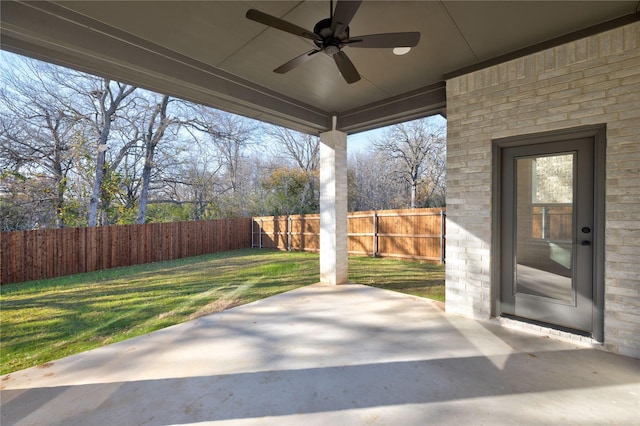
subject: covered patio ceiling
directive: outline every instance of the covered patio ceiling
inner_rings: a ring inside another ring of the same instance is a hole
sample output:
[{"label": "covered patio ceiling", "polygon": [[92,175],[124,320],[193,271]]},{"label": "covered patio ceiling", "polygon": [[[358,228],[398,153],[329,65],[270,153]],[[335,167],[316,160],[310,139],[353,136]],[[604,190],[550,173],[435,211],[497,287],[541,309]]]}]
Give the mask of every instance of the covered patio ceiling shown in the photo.
[{"label": "covered patio ceiling", "polygon": [[446,113],[445,77],[502,61],[638,19],[639,1],[521,1],[503,2],[469,1],[363,1],[350,25],[351,36],[390,32],[417,31],[422,34],[419,44],[404,56],[395,56],[390,49],[344,49],[362,76],[360,81],[349,85],[341,78],[331,57],[321,54],[286,74],[275,74],[273,69],[314,47],[312,41],[270,28],[245,18],[246,11],[254,8],[312,30],[317,21],[329,17],[329,1],[23,1],[3,1],[1,5],[1,43],[2,49],[130,83],[152,90],[308,133],[317,134],[332,128],[332,117],[337,116],[337,129],[347,133],[354,133],[423,116]]}]

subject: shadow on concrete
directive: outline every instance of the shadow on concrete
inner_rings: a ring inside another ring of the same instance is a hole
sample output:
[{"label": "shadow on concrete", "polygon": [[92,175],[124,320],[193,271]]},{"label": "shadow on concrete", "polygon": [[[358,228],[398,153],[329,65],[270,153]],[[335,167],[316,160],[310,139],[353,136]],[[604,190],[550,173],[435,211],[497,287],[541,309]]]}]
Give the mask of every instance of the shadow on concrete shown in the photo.
[{"label": "shadow on concrete", "polygon": [[[147,425],[178,424],[235,419],[246,419],[328,412],[364,408],[441,402],[529,393],[529,394],[600,388],[617,385],[637,383],[637,365],[629,361],[628,375],[620,374],[613,376],[597,371],[586,371],[584,375],[558,380],[557,373],[540,366],[560,357],[581,358],[577,350],[559,352],[521,353],[511,355],[501,371],[485,357],[472,357],[290,370],[254,372],[215,376],[175,378],[3,391],[2,425],[17,424],[22,420],[29,423],[32,416],[36,424],[47,419],[33,416],[40,408],[50,412],[52,406],[67,407],[68,415],[56,418],[56,422],[67,424],[143,424]],[[638,406],[618,407],[638,414]],[[87,396],[95,402],[78,408],[78,403],[87,401]],[[580,415],[598,415],[587,408]],[[533,420],[528,413],[521,421],[527,423]]]}]

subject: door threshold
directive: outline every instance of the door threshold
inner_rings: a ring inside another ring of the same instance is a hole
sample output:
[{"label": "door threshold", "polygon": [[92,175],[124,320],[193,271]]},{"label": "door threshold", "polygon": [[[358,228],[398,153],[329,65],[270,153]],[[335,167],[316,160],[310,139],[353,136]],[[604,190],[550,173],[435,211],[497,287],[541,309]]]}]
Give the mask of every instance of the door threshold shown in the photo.
[{"label": "door threshold", "polygon": [[548,324],[508,315],[493,318],[503,327],[553,339],[586,347],[601,349],[603,346],[602,342],[595,340],[590,333],[554,326]]},{"label": "door threshold", "polygon": [[557,325],[548,323],[541,321],[536,320],[503,313],[501,316],[508,319],[538,326],[545,328],[553,329],[562,332],[584,336],[591,337],[591,333],[589,332],[574,329],[567,327]]}]

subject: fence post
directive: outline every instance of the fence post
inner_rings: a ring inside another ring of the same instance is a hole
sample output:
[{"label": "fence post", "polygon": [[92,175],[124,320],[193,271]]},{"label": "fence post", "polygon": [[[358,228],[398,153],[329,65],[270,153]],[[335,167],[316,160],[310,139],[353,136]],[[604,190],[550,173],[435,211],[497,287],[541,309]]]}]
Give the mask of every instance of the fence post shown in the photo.
[{"label": "fence post", "polygon": [[445,239],[444,241],[445,235],[444,236],[445,229],[445,218],[444,211],[440,209],[440,264],[444,264],[445,260]]},{"label": "fence post", "polygon": [[375,210],[373,213],[373,250],[372,257],[376,258],[378,249],[377,245],[378,241],[377,235],[378,233],[378,227],[377,214]]},{"label": "fence post", "polygon": [[292,229],[292,220],[291,216],[288,216],[287,221],[287,239],[288,237],[287,246],[287,250],[290,251],[291,251],[292,233],[291,235]]},{"label": "fence post", "polygon": [[259,236],[259,247],[261,250],[262,246],[262,242],[263,224],[263,219],[260,219]]},{"label": "fence post", "polygon": [[251,219],[251,247],[254,248],[255,248],[254,237],[254,223],[255,221],[253,217]]}]

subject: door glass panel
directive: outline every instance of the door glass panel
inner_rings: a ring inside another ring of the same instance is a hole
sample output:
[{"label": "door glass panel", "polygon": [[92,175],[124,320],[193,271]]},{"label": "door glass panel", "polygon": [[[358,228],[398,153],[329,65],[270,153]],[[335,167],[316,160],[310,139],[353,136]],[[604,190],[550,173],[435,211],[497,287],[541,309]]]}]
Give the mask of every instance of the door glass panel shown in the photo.
[{"label": "door glass panel", "polygon": [[514,294],[529,294],[569,302],[573,300],[572,281],[573,245],[574,173],[575,153],[564,153],[558,155],[516,158],[515,239],[515,265]]}]

